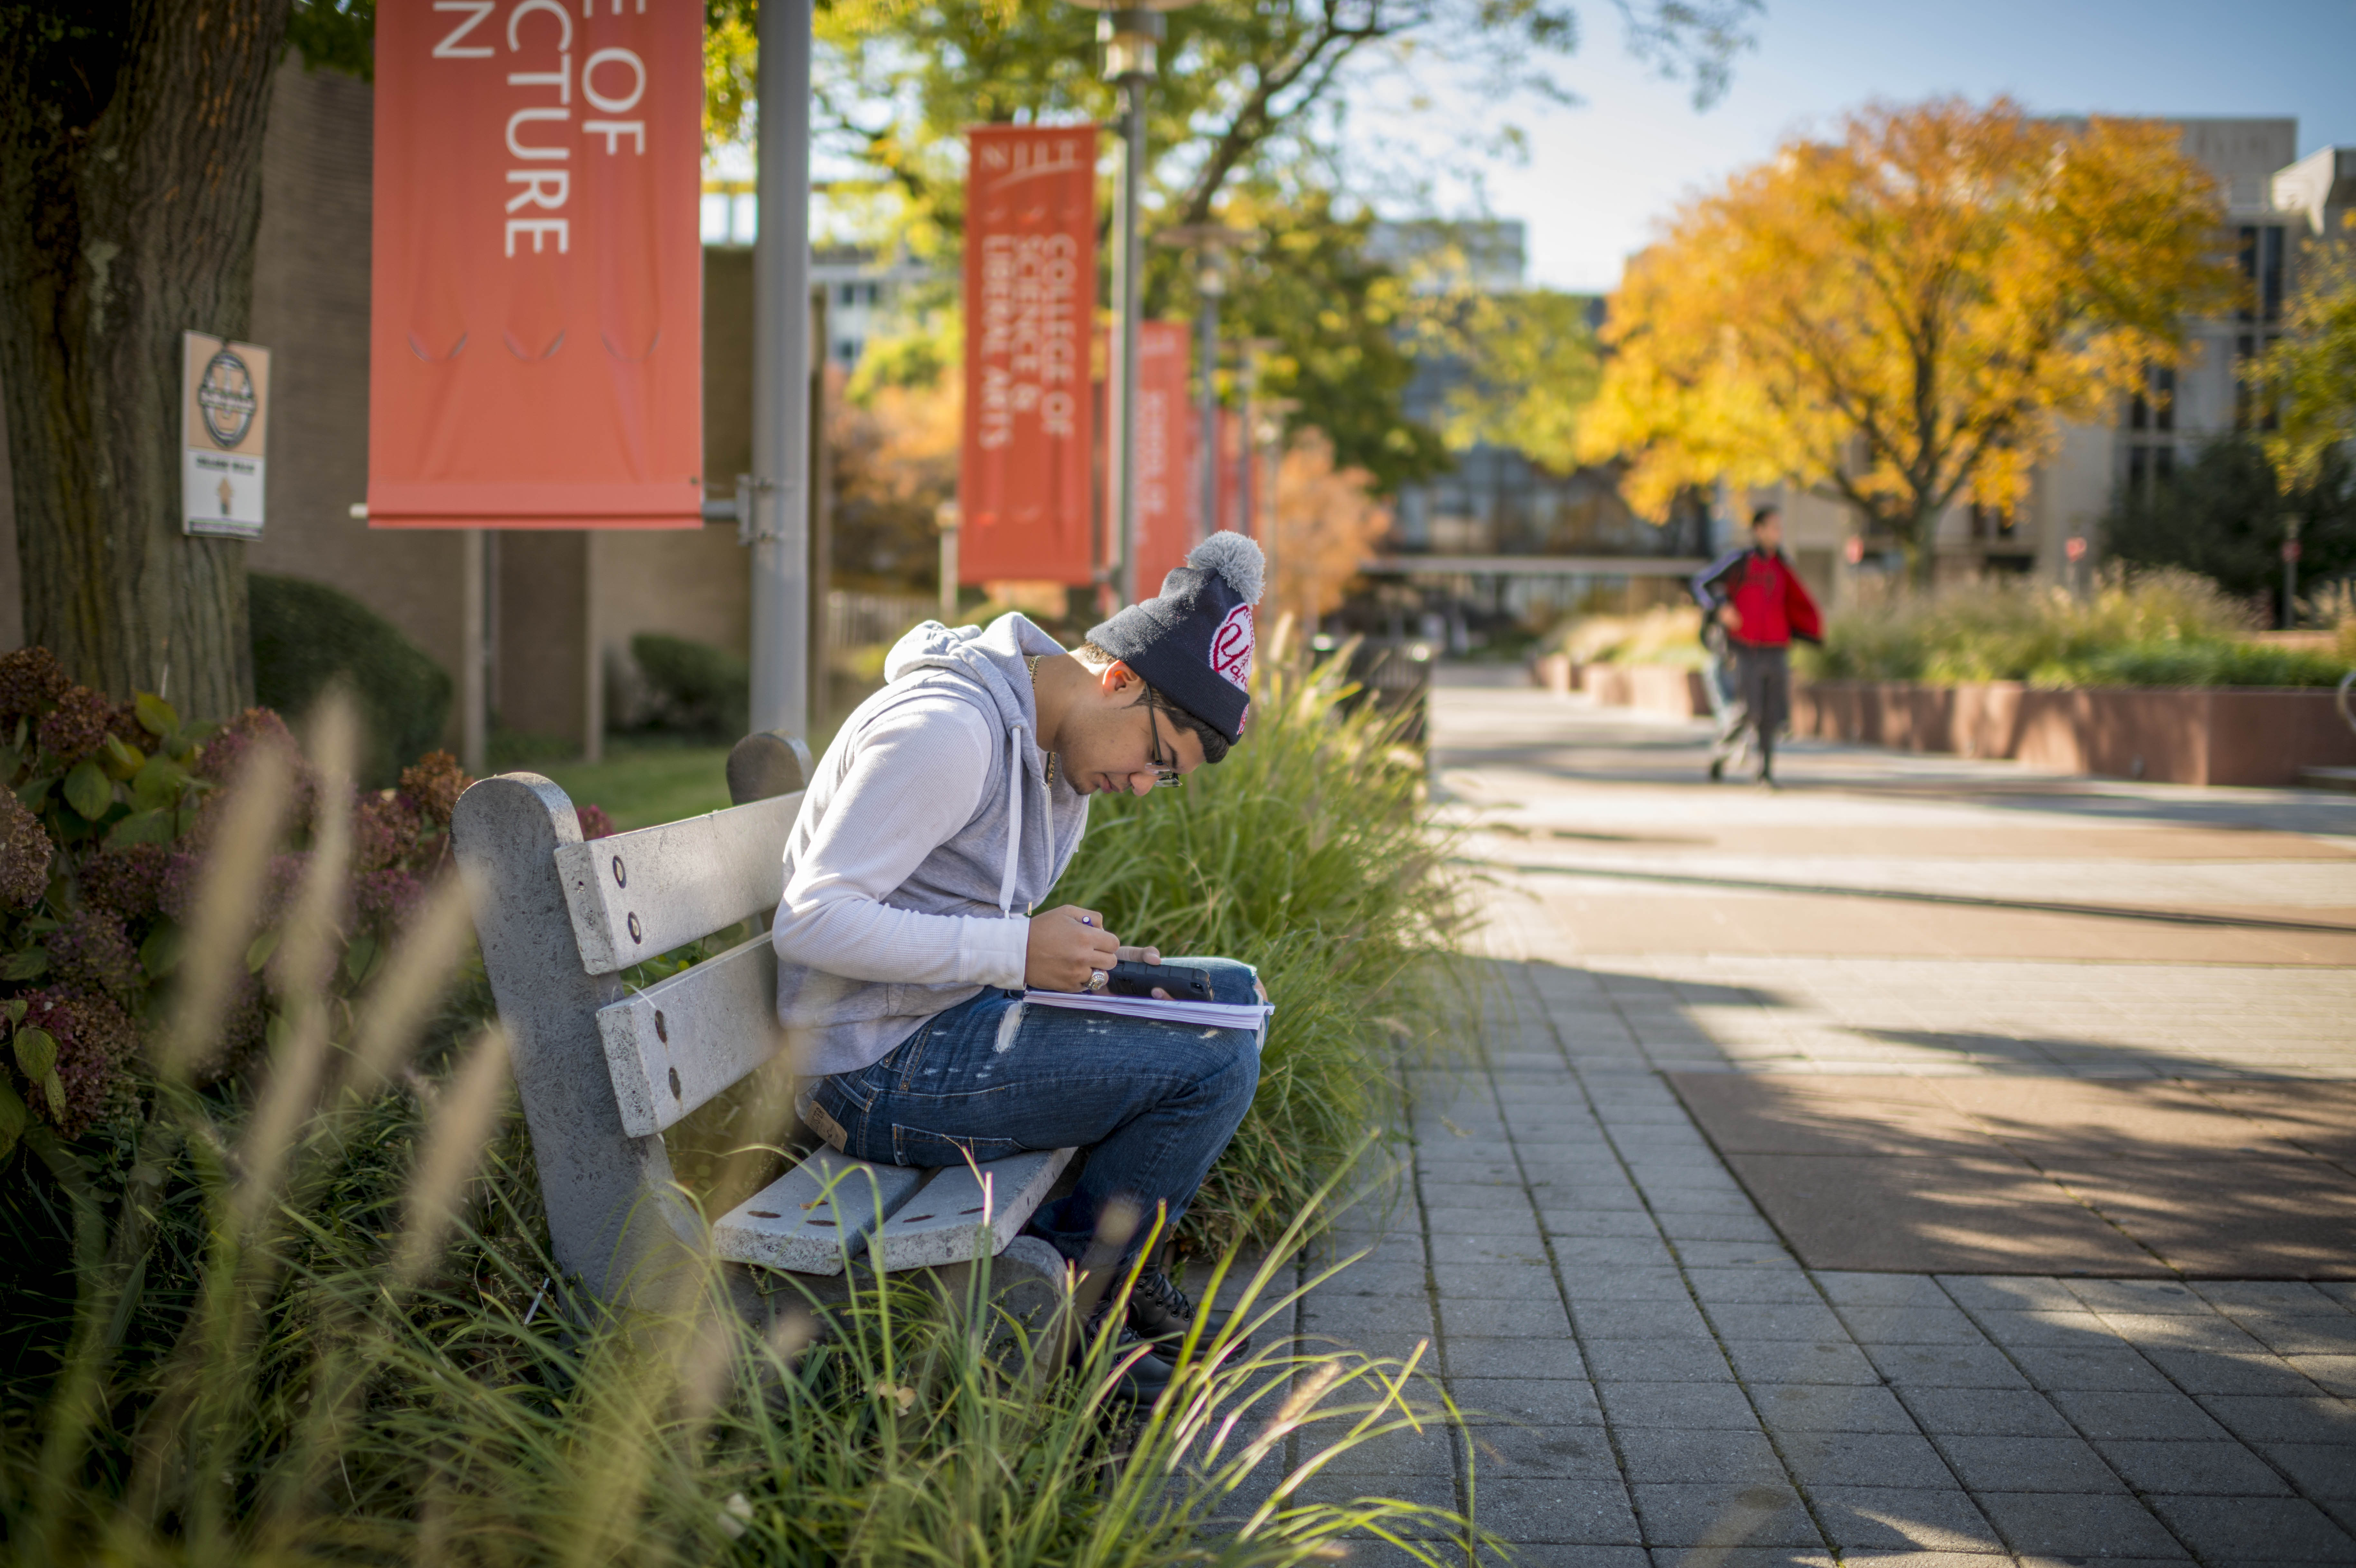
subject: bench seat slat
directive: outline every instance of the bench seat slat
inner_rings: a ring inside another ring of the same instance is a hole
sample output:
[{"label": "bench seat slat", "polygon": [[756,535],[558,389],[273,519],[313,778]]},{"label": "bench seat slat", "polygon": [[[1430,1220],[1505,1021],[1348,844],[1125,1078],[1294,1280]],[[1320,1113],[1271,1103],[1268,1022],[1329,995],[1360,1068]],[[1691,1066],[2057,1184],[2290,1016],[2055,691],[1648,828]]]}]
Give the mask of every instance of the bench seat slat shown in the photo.
[{"label": "bench seat slat", "polygon": [[992,1257],[1004,1249],[1037,1209],[1075,1151],[1061,1149],[1026,1153],[981,1165],[978,1171],[964,1166],[945,1167],[868,1238],[868,1248],[884,1272],[954,1264],[972,1261],[978,1232],[986,1237],[985,1250]]},{"label": "bench seat slat", "polygon": [[591,976],[613,973],[776,907],[784,891],[782,852],[804,796],[799,792],[648,828],[557,847],[554,853],[584,968]]},{"label": "bench seat slat", "polygon": [[767,934],[763,934],[598,1010],[597,1020],[624,1128],[634,1136],[660,1133],[769,1061],[782,1046],[784,1037],[776,1014],[777,961]]},{"label": "bench seat slat", "polygon": [[715,1253],[726,1261],[758,1264],[806,1274],[830,1275],[841,1274],[845,1257],[858,1254],[870,1232],[904,1206],[928,1173],[920,1168],[875,1165],[821,1149],[722,1218],[712,1228]]},{"label": "bench seat slat", "polygon": [[723,1218],[713,1227],[714,1248],[721,1258],[827,1276],[841,1274],[845,1258],[868,1249],[886,1273],[970,1262],[979,1231],[993,1256],[1005,1249],[1045,1197],[1075,1150],[1027,1152],[973,1168],[960,1166],[931,1169],[876,1165],[821,1149]]}]

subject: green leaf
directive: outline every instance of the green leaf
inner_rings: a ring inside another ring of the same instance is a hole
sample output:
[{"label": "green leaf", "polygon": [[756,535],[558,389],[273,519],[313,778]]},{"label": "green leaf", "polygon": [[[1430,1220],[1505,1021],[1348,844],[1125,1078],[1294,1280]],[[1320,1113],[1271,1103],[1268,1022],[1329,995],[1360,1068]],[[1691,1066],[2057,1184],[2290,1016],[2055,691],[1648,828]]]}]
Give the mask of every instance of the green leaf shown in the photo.
[{"label": "green leaf", "polygon": [[159,922],[141,944],[139,957],[142,968],[152,980],[160,980],[171,974],[176,967],[181,955],[182,934],[178,927],[167,920]]},{"label": "green leaf", "polygon": [[355,986],[363,982],[374,967],[380,952],[380,946],[373,935],[362,934],[354,939],[346,950],[343,965],[348,977]]},{"label": "green leaf", "polygon": [[50,958],[45,949],[36,946],[21,949],[0,961],[0,980],[21,981],[36,978],[47,971]]},{"label": "green leaf", "polygon": [[29,1109],[14,1089],[5,1079],[0,1079],[0,1158],[4,1158],[9,1154],[27,1125],[30,1116]]},{"label": "green leaf", "polygon": [[45,805],[49,790],[57,782],[57,775],[45,775],[29,780],[18,788],[16,793],[21,803],[37,814]]},{"label": "green leaf", "polygon": [[66,776],[63,792],[68,804],[84,818],[96,821],[113,802],[113,785],[95,759],[86,759],[75,766]]},{"label": "green leaf", "polygon": [[117,779],[127,779],[136,773],[148,758],[145,752],[126,743],[117,735],[111,733],[105,737],[104,745],[109,773]]},{"label": "green leaf", "polygon": [[141,692],[134,698],[134,711],[138,723],[150,733],[163,738],[170,735],[180,726],[177,709],[156,694]]},{"label": "green leaf", "polygon": [[27,1078],[37,1081],[51,1073],[56,1066],[58,1049],[54,1037],[40,1028],[26,1027],[16,1030],[13,1041],[15,1058],[19,1068]]},{"label": "green leaf", "polygon": [[0,1013],[5,1013],[7,1023],[11,1026],[21,1023],[28,1008],[28,1003],[22,997],[12,997],[0,1004]]},{"label": "green leaf", "polygon": [[140,809],[156,808],[176,803],[189,778],[187,769],[167,756],[158,755],[145,759],[131,784],[134,803]]},{"label": "green leaf", "polygon": [[65,1092],[60,1076],[53,1069],[40,1079],[53,1117],[61,1120],[67,1110]]},{"label": "green leaf", "polygon": [[281,929],[273,927],[258,934],[250,944],[246,954],[246,961],[250,973],[259,973],[268,962],[280,940]]},{"label": "green leaf", "polygon": [[123,817],[113,825],[107,834],[106,842],[111,848],[137,844],[169,844],[174,837],[173,815],[169,809],[157,808],[134,812]]}]

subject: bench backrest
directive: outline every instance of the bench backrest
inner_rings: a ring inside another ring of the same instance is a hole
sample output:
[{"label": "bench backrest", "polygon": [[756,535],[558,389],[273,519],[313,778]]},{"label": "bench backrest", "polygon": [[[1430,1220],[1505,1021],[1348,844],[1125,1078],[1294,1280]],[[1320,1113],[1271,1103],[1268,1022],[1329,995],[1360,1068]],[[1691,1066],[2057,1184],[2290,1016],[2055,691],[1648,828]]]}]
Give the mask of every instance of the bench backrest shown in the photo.
[{"label": "bench backrest", "polygon": [[477,927],[541,1176],[558,1264],[611,1300],[666,1253],[700,1242],[702,1227],[677,1198],[661,1132],[770,1060],[783,1045],[775,1013],[776,963],[765,934],[642,990],[619,979],[629,966],[774,909],[782,892],[782,849],[800,804],[809,754],[788,737],[749,736],[730,761],[733,788],[791,790],[698,817],[583,842],[573,802],[546,777],[517,773],[479,781],[461,797],[452,823],[456,856],[472,880]]}]

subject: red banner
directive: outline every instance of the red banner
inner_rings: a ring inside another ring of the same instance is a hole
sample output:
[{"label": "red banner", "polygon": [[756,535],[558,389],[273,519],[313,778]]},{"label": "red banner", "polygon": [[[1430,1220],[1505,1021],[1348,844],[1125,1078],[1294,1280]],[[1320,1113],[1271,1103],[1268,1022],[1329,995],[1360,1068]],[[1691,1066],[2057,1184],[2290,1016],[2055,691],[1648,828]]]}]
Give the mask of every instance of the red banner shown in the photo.
[{"label": "red banner", "polygon": [[1158,594],[1164,574],[1179,566],[1199,536],[1199,419],[1189,395],[1188,376],[1192,334],[1184,324],[1149,320],[1141,324],[1138,407],[1136,412],[1137,554],[1135,585],[1140,599]]},{"label": "red banner", "polygon": [[369,521],[373,528],[691,528],[701,526],[701,259],[699,223],[703,5],[688,0],[380,0],[376,16]]},{"label": "red banner", "polygon": [[964,271],[966,328],[964,424],[960,470],[960,577],[963,581],[1024,580],[1087,584],[1093,578],[1092,413],[1087,356],[1096,278],[1096,129],[988,127],[971,129]]}]

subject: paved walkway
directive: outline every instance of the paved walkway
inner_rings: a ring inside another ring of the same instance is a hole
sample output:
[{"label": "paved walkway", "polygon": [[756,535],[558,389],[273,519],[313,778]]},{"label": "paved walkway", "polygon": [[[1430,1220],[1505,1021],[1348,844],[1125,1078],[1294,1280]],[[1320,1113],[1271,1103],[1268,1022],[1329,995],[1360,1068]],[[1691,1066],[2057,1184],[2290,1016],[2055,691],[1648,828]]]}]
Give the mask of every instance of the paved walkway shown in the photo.
[{"label": "paved walkway", "polygon": [[[2356,1074],[2356,802],[2285,792],[2200,791],[2038,778],[2011,766],[1802,744],[1787,757],[1783,793],[1701,784],[1702,727],[1633,717],[1522,688],[1457,684],[1434,694],[1435,761],[1443,787],[1479,827],[1466,848],[1491,874],[1486,938],[1510,997],[1472,1069],[1414,1075],[1410,1182],[1388,1215],[1354,1218],[1349,1237],[1371,1254],[1304,1305],[1303,1330],[1390,1354],[1428,1338],[1453,1398],[1470,1412],[1475,1498],[1467,1498],[1463,1437],[1440,1433],[1340,1457],[1320,1495],[1387,1494],[1462,1507],[1534,1561],[1620,1568],[1803,1563],[2356,1563],[2356,1255],[2293,1271],[2338,1280],[2204,1278],[2054,1178],[2134,1254],[2135,1269],[2076,1272],[2066,1237],[1996,1273],[1808,1266],[1810,1241],[1791,1239],[1830,1198],[1751,1191],[1687,1109],[1697,1077],[1746,1093],[1762,1085],[2015,1079],[2032,1122],[2039,1093],[2229,1092],[2249,1079],[2310,1083],[2327,1098]],[[2344,1097],[2266,1148],[2223,1151],[2356,1179]],[[1918,1129],[1919,1116],[1847,1092],[1809,1103],[1835,1136]],[[2000,1115],[1954,1111],[2020,1160]],[[1965,1194],[1955,1222],[1987,1224]]]}]

